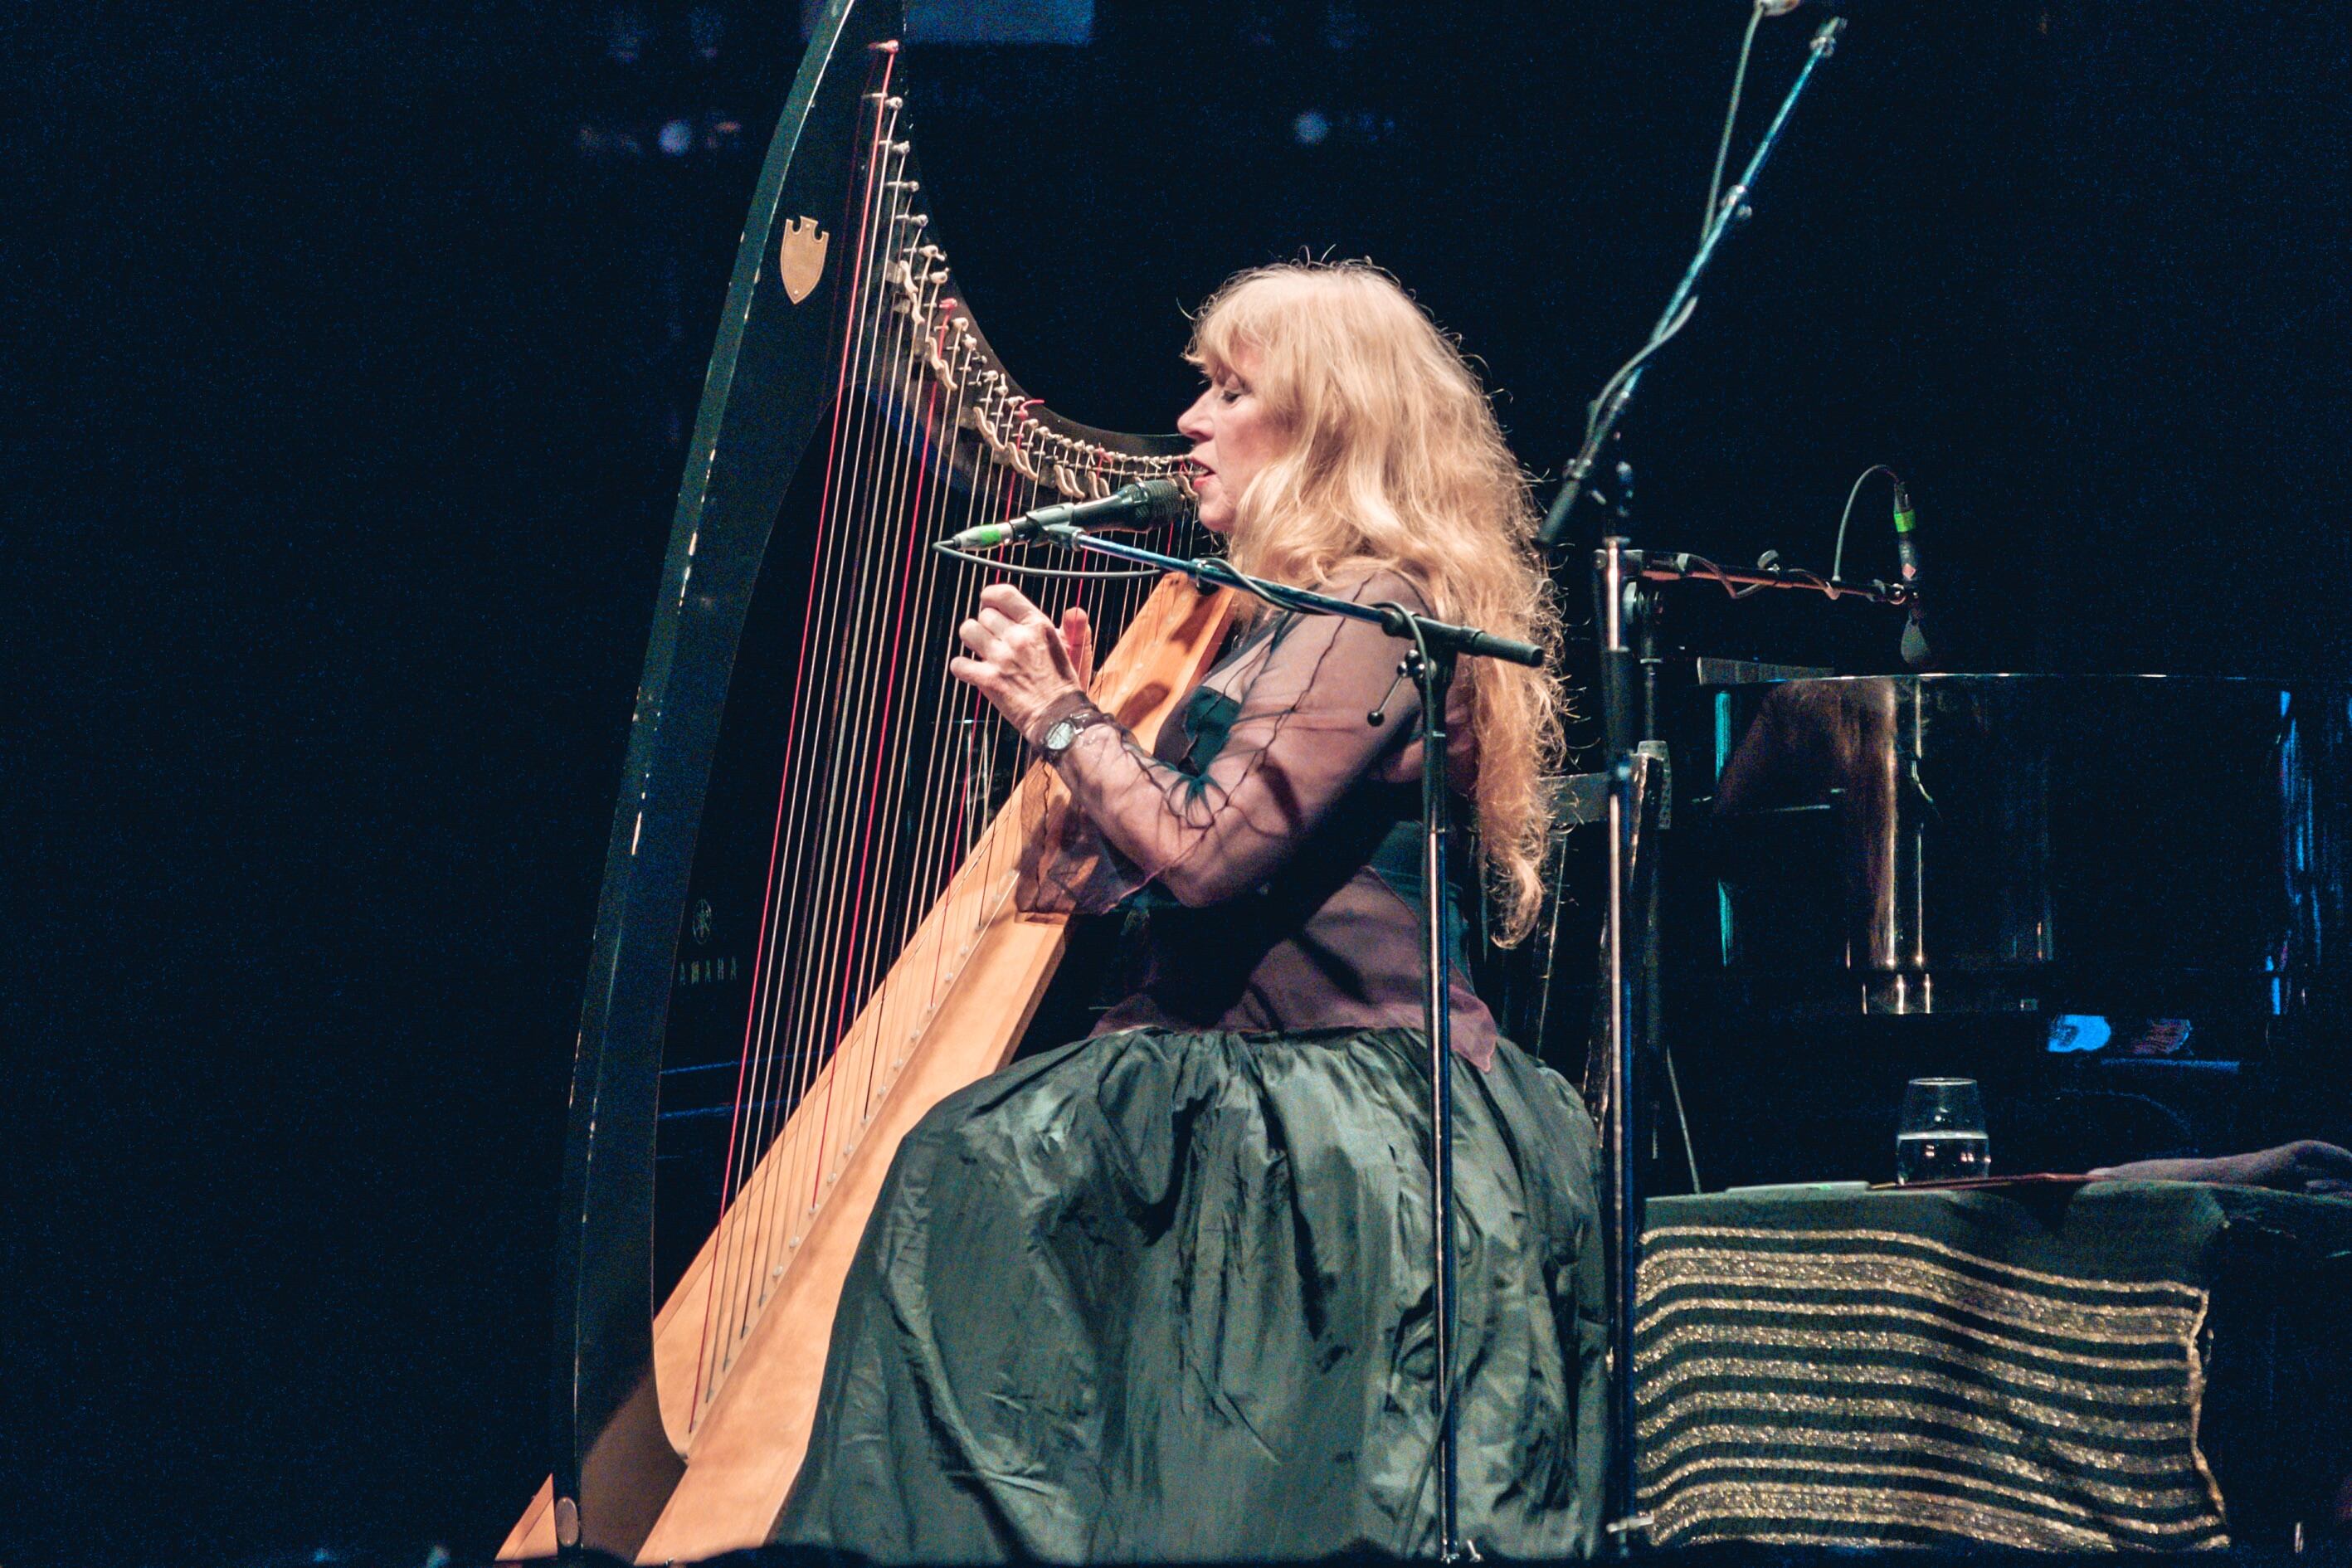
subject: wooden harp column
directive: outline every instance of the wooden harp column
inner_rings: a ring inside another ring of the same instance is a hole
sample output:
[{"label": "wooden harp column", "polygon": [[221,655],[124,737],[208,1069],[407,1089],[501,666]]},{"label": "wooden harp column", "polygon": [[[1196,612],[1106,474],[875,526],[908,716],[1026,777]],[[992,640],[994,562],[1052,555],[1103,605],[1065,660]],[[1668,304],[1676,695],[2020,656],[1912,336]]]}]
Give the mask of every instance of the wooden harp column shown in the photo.
[{"label": "wooden harp column", "polygon": [[[960,527],[1178,470],[1186,444],[1077,426],[1024,395],[966,311],[923,207],[899,92],[903,0],[832,0],[813,36],[760,176],[724,309],[671,532],[606,859],[571,1090],[555,1330],[553,1473],[500,1551],[506,1559],[584,1547],[648,1561],[698,1558],[766,1539],[804,1451],[840,1284],[898,1139],[932,1104],[1009,1059],[1064,949],[1064,918],[1021,912],[1011,894],[1021,847],[1059,790],[998,719],[944,675],[946,654],[983,576],[926,548]],[[1087,584],[1083,596],[1107,646],[1095,697],[1147,738],[1213,657],[1230,606],[1174,579]],[[656,1141],[666,1064],[734,1075],[719,1222],[656,1313]]]}]

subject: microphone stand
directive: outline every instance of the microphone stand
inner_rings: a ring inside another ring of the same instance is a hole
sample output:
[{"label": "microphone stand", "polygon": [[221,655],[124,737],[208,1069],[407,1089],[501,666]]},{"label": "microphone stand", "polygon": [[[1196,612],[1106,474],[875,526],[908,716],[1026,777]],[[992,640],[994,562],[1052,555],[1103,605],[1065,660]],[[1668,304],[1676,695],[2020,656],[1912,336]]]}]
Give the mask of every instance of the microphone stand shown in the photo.
[{"label": "microphone stand", "polygon": [[1654,1521],[1639,1509],[1633,1311],[1641,1255],[1642,1201],[1637,1176],[1636,1096],[1642,1071],[1659,1054],[1661,951],[1658,828],[1662,826],[1669,768],[1653,730],[1654,701],[1636,692],[1637,673],[1645,664],[1630,639],[1636,626],[1646,638],[1654,616],[1648,584],[1706,582],[1748,594],[1768,588],[1811,592],[1899,608],[1916,604],[1916,590],[1903,583],[1838,584],[1801,570],[1727,568],[1690,553],[1630,550],[1626,537],[1612,532],[1594,554],[1593,581],[1596,623],[1600,632],[1600,700],[1607,759],[1608,886],[1601,954],[1603,1079],[1602,1131],[1609,1181],[1603,1207],[1608,1229],[1609,1361],[1610,1503],[1604,1526],[1613,1551],[1628,1554]]},{"label": "microphone stand", "polygon": [[1833,52],[1837,37],[1846,25],[1844,18],[1833,16],[1823,22],[1811,39],[1808,58],[1738,181],[1727,191],[1704,235],[1698,249],[1677,285],[1643,349],[1612,379],[1594,405],[1583,446],[1564,471],[1563,483],[1540,529],[1539,542],[1548,547],[1560,542],[1586,482],[1643,377],[1648,357],[1679,329],[1696,302],[1696,288],[1732,225],[1748,215],[1747,199],[1820,62]]},{"label": "microphone stand", "polygon": [[[1636,847],[1660,818],[1661,750],[1641,744],[1636,650],[1629,639],[1629,624],[1647,615],[1643,578],[1705,574],[1643,560],[1614,529],[1595,557],[1594,576],[1610,837],[1601,976],[1606,991],[1601,1026],[1607,1069],[1603,1124],[1610,1314],[1608,1366],[1609,1494],[1603,1510],[1604,1550],[1623,1556],[1646,1541],[1650,1517],[1639,1511],[1633,1321],[1641,1248],[1643,1207],[1638,1184],[1635,1088],[1640,1037],[1655,1027],[1656,1008],[1636,1005],[1636,977],[1643,1001],[1654,1001],[1660,947],[1654,919],[1634,919]],[[1556,546],[1567,532],[1577,503],[1642,379],[1647,362],[1686,321],[1696,302],[1696,287],[1732,226],[1748,215],[1748,198],[1821,62],[1832,54],[1845,20],[1832,16],[1815,31],[1803,66],[1737,182],[1726,192],[1645,345],[1612,376],[1591,406],[1585,437],[1538,531],[1541,545]],[[1654,845],[1640,860],[1654,863]]]},{"label": "microphone stand", "polygon": [[1657,932],[1645,922],[1639,955],[1628,950],[1631,858],[1652,796],[1649,756],[1643,754],[1636,741],[1635,652],[1627,638],[1627,622],[1641,611],[1639,574],[1628,559],[1623,537],[1612,534],[1596,555],[1593,581],[1601,647],[1600,691],[1606,752],[1607,886],[1601,960],[1605,989],[1602,1030],[1606,1071],[1601,1133],[1608,1177],[1604,1205],[1608,1250],[1605,1268],[1609,1318],[1607,1425],[1610,1436],[1609,1482],[1603,1513],[1604,1550],[1625,1555],[1646,1531],[1651,1517],[1638,1512],[1638,1468],[1635,1452],[1633,1310],[1641,1247],[1641,1201],[1637,1189],[1633,1096],[1639,1066],[1632,972],[1651,967]]},{"label": "microphone stand", "polygon": [[1477,1552],[1461,1535],[1458,1513],[1458,1436],[1454,1403],[1454,1352],[1457,1331],[1454,1260],[1453,1056],[1450,1037],[1452,901],[1447,863],[1448,803],[1444,764],[1447,754],[1446,702],[1459,657],[1487,657],[1539,668],[1545,658],[1536,646],[1391,606],[1370,605],[1251,577],[1221,560],[1187,560],[1092,535],[1066,524],[1045,526],[1038,533],[1074,550],[1097,552],[1191,576],[1200,583],[1237,589],[1286,610],[1371,622],[1413,647],[1400,666],[1399,678],[1415,680],[1421,705],[1424,973],[1423,1010],[1432,1081],[1430,1150],[1438,1485],[1437,1527],[1440,1562],[1475,1560]]}]

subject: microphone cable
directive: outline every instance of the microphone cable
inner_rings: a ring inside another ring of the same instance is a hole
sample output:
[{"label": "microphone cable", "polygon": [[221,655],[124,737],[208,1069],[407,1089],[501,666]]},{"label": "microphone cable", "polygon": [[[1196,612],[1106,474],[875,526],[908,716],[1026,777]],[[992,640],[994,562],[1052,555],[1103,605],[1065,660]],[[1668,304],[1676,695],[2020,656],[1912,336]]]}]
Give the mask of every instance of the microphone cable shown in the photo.
[{"label": "microphone cable", "polygon": [[[1748,71],[1756,32],[1765,16],[1784,14],[1785,6],[1776,6],[1776,0],[1755,0],[1740,47],[1733,81],[1710,178],[1708,196],[1701,228],[1703,237],[1715,222],[1724,173]],[[1585,437],[1588,443],[1611,399],[1622,385],[1687,324],[1698,304],[1698,295],[1693,294],[1679,311],[1646,344],[1610,376],[1598,395],[1589,403]]]},{"label": "microphone cable", "polygon": [[1017,564],[996,557],[982,555],[956,549],[943,541],[933,541],[929,548],[940,554],[984,566],[1009,575],[1088,582],[1098,582],[1155,578],[1169,574],[1152,568],[1087,570]]},{"label": "microphone cable", "polygon": [[1842,584],[1842,569],[1843,552],[1852,511],[1862,486],[1874,475],[1885,473],[1899,491],[1902,484],[1899,475],[1885,464],[1873,464],[1857,477],[1849,491],[1836,532],[1832,571],[1829,581],[1832,584]]},{"label": "microphone cable", "polygon": [[1701,231],[1703,237],[1715,220],[1717,205],[1720,196],[1722,180],[1750,60],[1752,47],[1760,21],[1769,14],[1781,14],[1773,7],[1773,0],[1756,0],[1740,45],[1733,83],[1717,151]]}]

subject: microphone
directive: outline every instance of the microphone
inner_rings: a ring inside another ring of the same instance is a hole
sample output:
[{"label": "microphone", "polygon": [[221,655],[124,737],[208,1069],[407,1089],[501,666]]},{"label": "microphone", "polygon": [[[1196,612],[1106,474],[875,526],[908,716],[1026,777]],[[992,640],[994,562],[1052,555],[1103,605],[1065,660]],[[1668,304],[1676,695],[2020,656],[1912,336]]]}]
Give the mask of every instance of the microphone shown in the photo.
[{"label": "microphone", "polygon": [[1897,478],[1894,485],[1893,518],[1900,577],[1912,595],[1906,625],[1900,642],[1900,655],[1906,666],[1915,669],[1926,668],[1934,658],[1924,631],[1924,616],[1919,593],[1920,560],[1916,540],[1916,516],[1906,485]]},{"label": "microphone", "polygon": [[1035,509],[1011,520],[965,529],[944,542],[948,548],[967,551],[991,549],[1034,537],[1048,528],[1145,529],[1189,517],[1192,504],[1180,485],[1170,479],[1151,479],[1129,483],[1109,496],[1087,501],[1057,504]]}]

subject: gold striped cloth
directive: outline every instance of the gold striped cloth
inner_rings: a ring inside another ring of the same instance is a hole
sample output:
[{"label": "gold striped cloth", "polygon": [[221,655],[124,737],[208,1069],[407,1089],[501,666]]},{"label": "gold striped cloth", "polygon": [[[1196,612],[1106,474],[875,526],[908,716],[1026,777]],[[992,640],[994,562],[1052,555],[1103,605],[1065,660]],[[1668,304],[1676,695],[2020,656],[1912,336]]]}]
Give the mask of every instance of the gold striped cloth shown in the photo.
[{"label": "gold striped cloth", "polygon": [[[2209,1304],[2204,1289],[2167,1280],[2116,1282],[2035,1269],[1898,1228],[1798,1228],[1664,1222],[1647,1231],[1637,1293],[1635,1353],[1640,1504],[1659,1546],[1732,1540],[1855,1545],[1989,1544],[2039,1551],[2172,1550],[2228,1545],[2221,1497],[2197,1442],[2204,1381],[2198,1343]],[[1702,1203],[1653,1204],[1653,1222]]]}]

